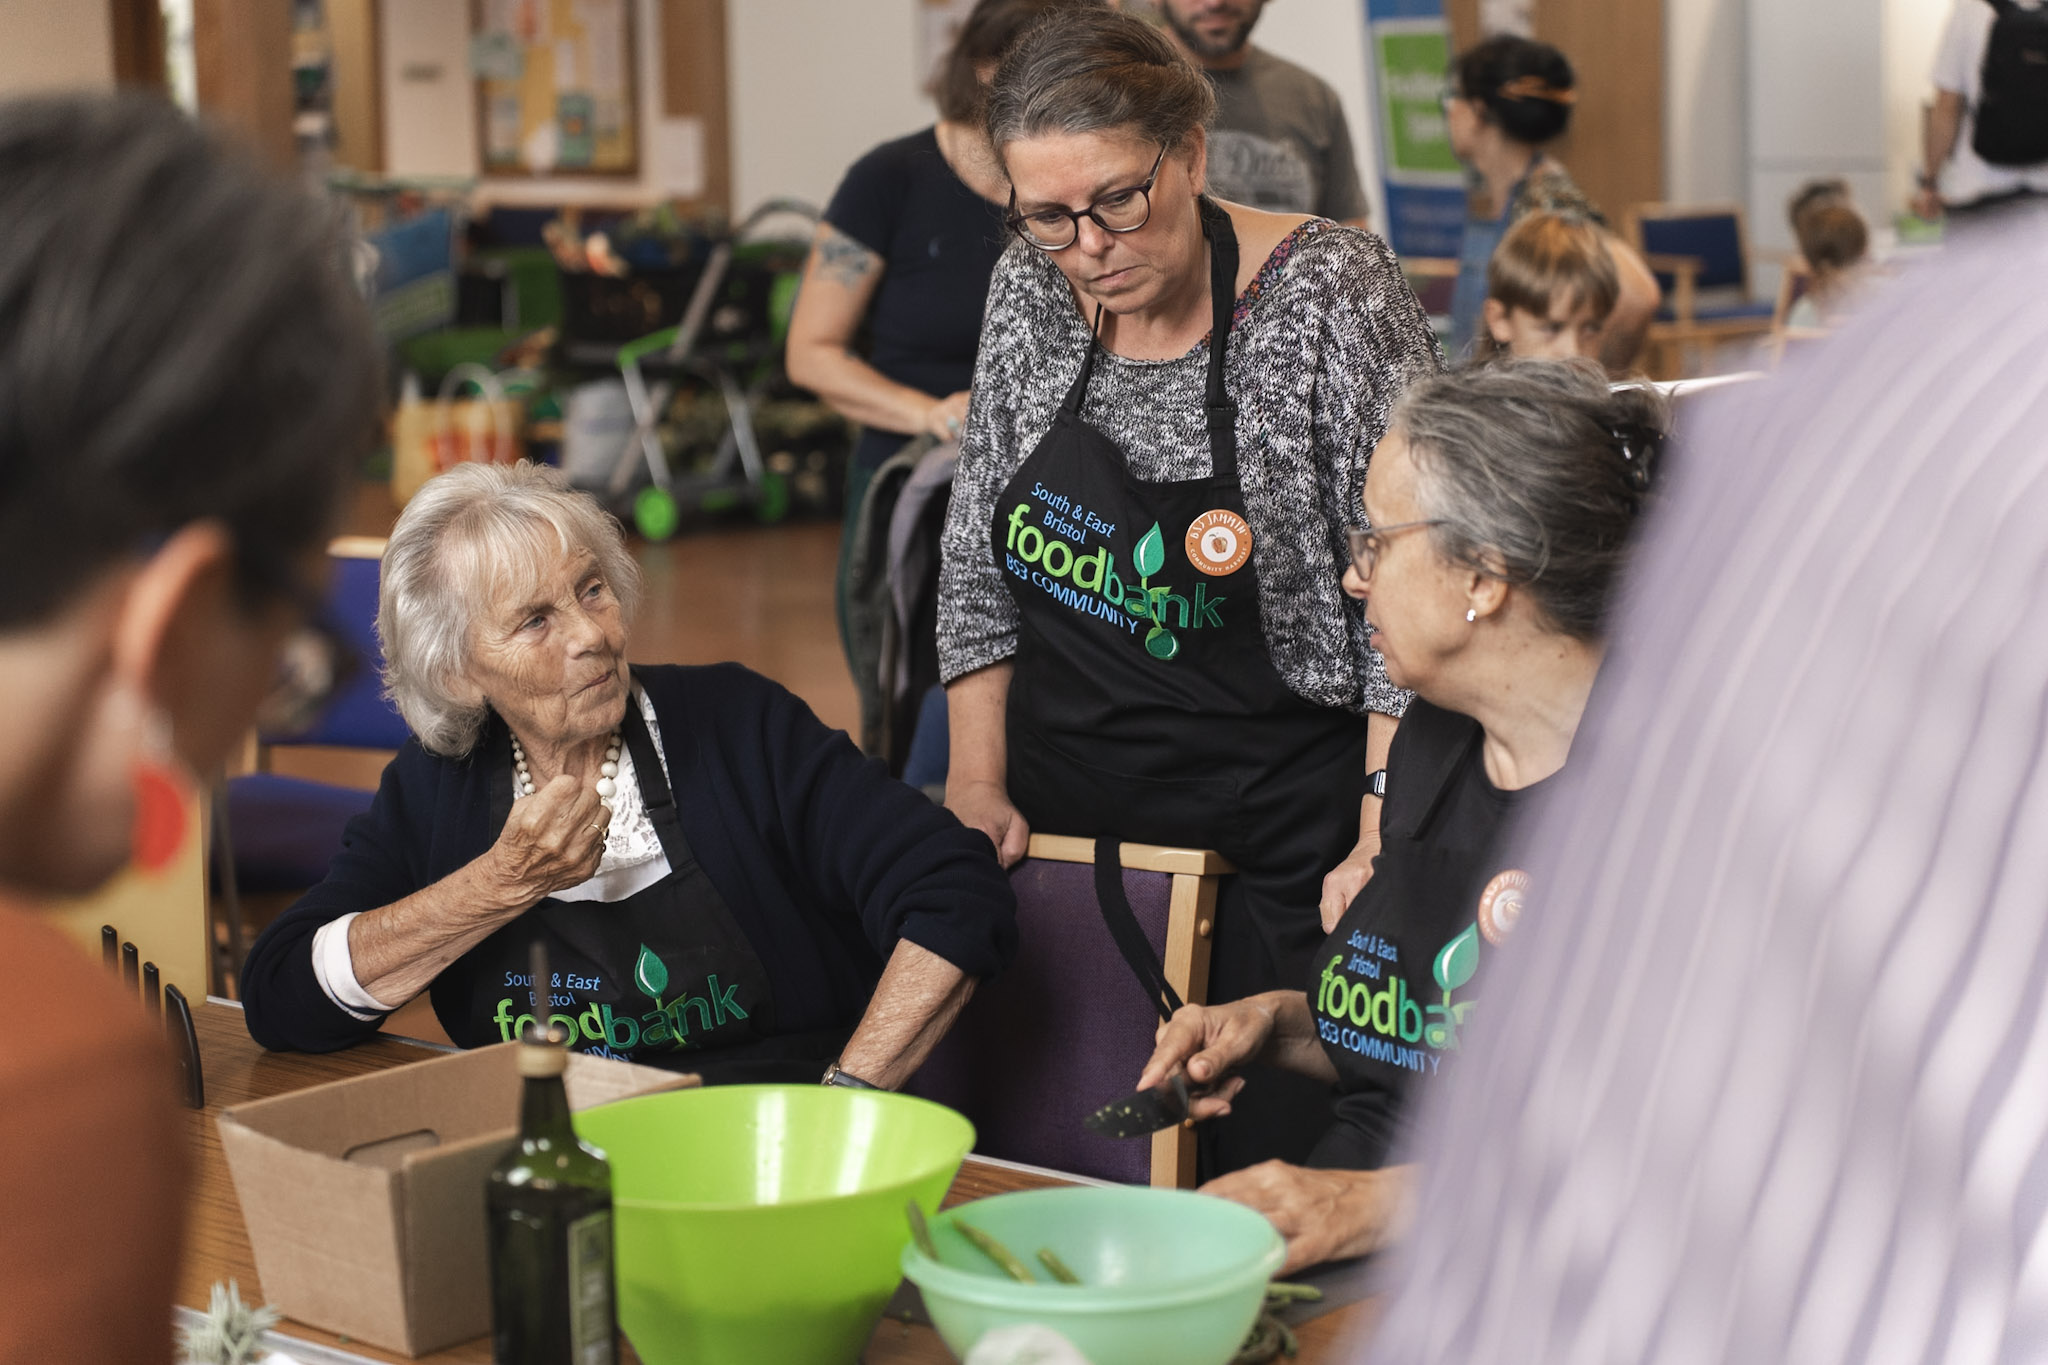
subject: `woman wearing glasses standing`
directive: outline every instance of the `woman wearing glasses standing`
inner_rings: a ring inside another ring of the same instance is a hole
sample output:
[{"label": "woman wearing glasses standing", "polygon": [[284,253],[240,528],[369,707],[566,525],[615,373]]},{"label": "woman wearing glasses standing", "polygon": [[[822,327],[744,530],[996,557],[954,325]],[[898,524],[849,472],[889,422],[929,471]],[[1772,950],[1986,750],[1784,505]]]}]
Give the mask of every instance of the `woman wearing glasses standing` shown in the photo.
[{"label": "woman wearing glasses standing", "polygon": [[[944,543],[938,640],[954,738],[947,804],[1015,863],[1031,831],[1216,848],[1238,867],[1218,910],[1209,998],[1229,999],[1297,981],[1320,937],[1324,875],[1348,859],[1360,876],[1377,835],[1376,803],[1364,795],[1404,699],[1388,682],[1335,578],[1370,452],[1401,389],[1438,366],[1426,320],[1381,240],[1328,222],[1222,204],[1204,196],[1205,123],[1215,104],[1207,81],[1159,32],[1125,14],[1089,12],[1032,31],[1001,64],[990,93],[989,136],[1010,181],[1013,242],[995,272]],[[1262,1076],[1233,1127],[1214,1134],[1204,1160],[1211,1170],[1305,1149],[1321,1096]]]},{"label": "woman wearing glasses standing", "polygon": [[1602,659],[1606,611],[1651,486],[1666,418],[1654,389],[1611,390],[1587,362],[1511,361],[1418,384],[1403,399],[1375,455],[1359,511],[1374,529],[1355,529],[1344,591],[1362,601],[1391,680],[1415,692],[1389,755],[1381,848],[1371,876],[1293,988],[1175,1015],[1138,1084],[1156,1084],[1177,1068],[1211,1091],[1192,1106],[1198,1120],[1230,1112],[1242,1068],[1254,1060],[1292,1069],[1331,1088],[1335,1118],[1305,1166],[1272,1162],[1213,1181],[1204,1189],[1263,1211],[1289,1241],[1290,1267],[1368,1253],[1399,1236],[1412,1174],[1401,1138],[1416,1095],[1451,1064],[1482,986],[1481,967],[1514,930],[1529,879],[1508,862],[1503,832],[1510,817],[1564,766]]}]

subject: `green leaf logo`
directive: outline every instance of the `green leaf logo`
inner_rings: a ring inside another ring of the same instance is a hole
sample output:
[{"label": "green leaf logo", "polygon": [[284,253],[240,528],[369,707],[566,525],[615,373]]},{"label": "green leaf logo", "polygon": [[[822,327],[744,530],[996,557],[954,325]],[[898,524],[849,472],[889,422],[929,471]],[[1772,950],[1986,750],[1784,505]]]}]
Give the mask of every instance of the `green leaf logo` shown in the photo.
[{"label": "green leaf logo", "polygon": [[1165,557],[1163,540],[1159,526],[1156,522],[1138,543],[1134,553],[1134,559],[1137,571],[1142,578],[1148,578],[1162,569]]},{"label": "green leaf logo", "polygon": [[1146,650],[1154,657],[1162,661],[1169,661],[1177,655],[1179,649],[1177,638],[1163,626],[1154,625],[1149,631],[1144,642]]},{"label": "green leaf logo", "polygon": [[1437,956],[1433,968],[1433,974],[1438,984],[1448,994],[1468,983],[1476,971],[1479,959],[1479,937],[1477,925],[1473,924],[1446,944]]},{"label": "green leaf logo", "polygon": [[635,983],[642,992],[659,1004],[660,998],[668,983],[668,972],[664,964],[644,943],[640,948],[634,971]]}]

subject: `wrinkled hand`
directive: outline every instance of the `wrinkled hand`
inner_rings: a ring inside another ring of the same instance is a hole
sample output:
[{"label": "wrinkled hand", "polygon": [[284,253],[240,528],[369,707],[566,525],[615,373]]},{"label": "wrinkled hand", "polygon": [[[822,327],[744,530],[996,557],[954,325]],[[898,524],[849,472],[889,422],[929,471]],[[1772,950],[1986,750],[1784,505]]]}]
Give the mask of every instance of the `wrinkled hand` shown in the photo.
[{"label": "wrinkled hand", "polygon": [[1339,920],[1372,876],[1372,861],[1381,848],[1379,838],[1376,832],[1368,837],[1363,837],[1348,856],[1324,877],[1320,905],[1320,919],[1325,933],[1333,932]]},{"label": "wrinkled hand", "polygon": [[1030,830],[1027,823],[999,784],[985,781],[948,782],[945,804],[965,826],[982,831],[990,840],[1004,868],[1012,867],[1023,858],[1027,850]]},{"label": "wrinkled hand", "polygon": [[935,402],[927,411],[923,427],[941,442],[958,440],[964,428],[969,402],[969,392],[962,390]]},{"label": "wrinkled hand", "polygon": [[591,781],[561,773],[530,796],[516,802],[501,834],[489,853],[493,874],[513,902],[535,902],[555,892],[580,884],[595,874],[602,859],[611,812],[600,801]]},{"label": "wrinkled hand", "polygon": [[1208,1093],[1191,1096],[1190,1118],[1199,1121],[1231,1113],[1231,1101],[1242,1088],[1245,1080],[1235,1073],[1263,1051],[1275,1025],[1272,1009],[1257,996],[1214,1006],[1185,1005],[1157,1029],[1155,1049],[1135,1087],[1142,1090],[1161,1084],[1177,1070],[1185,1072],[1192,1087],[1212,1087]]},{"label": "wrinkled hand", "polygon": [[1401,1166],[1372,1171],[1321,1170],[1271,1160],[1209,1181],[1200,1192],[1232,1200],[1263,1214],[1287,1242],[1287,1258],[1280,1275],[1331,1260],[1359,1256],[1388,1245],[1404,1234],[1408,1222],[1411,1168]]}]

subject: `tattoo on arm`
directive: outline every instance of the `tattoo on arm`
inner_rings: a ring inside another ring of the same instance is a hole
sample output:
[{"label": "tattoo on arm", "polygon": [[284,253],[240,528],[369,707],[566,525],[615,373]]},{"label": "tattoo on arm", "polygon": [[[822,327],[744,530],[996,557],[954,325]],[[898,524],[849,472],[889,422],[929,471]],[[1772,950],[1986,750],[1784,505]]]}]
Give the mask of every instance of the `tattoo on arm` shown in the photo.
[{"label": "tattoo on arm", "polygon": [[816,246],[817,257],[821,269],[836,282],[849,289],[857,287],[879,268],[882,258],[846,235],[828,227]]}]

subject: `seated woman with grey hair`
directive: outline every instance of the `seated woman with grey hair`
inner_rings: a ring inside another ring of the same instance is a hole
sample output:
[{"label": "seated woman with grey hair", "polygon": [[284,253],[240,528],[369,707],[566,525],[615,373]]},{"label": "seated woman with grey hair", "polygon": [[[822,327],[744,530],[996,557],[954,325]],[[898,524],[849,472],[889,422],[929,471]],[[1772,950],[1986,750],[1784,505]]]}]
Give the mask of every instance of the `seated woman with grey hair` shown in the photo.
[{"label": "seated woman with grey hair", "polygon": [[385,553],[378,621],[389,692],[415,734],[388,767],[370,811],[352,821],[326,878],[264,932],[249,955],[241,986],[251,1035],[268,1048],[331,1051],[373,1036],[388,1013],[426,991],[450,1039],[465,1048],[513,1039],[533,1018],[529,955],[535,941],[548,948],[547,1013],[580,1050],[704,1073],[708,1080],[807,1079],[891,1088],[903,1082],[949,1025],[977,981],[1004,966],[1015,945],[1014,897],[986,839],[873,765],[784,688],[737,665],[628,667],[628,634],[640,580],[615,521],[551,469],[465,464],[429,482],[400,516]]},{"label": "seated woman with grey hair", "polygon": [[1563,767],[1601,662],[1607,609],[1650,487],[1667,417],[1653,388],[1613,390],[1590,362],[1515,361],[1422,381],[1404,394],[1372,459],[1343,588],[1360,601],[1391,681],[1417,694],[1391,744],[1373,875],[1341,915],[1331,917],[1303,990],[1276,991],[1217,1006],[1186,1006],[1167,1025],[1138,1085],[1152,1086],[1181,1071],[1199,1090],[1191,1111],[1198,1120],[1228,1112],[1245,1064],[1258,1059],[1329,1083],[1336,1120],[1303,1167],[1272,1161],[1212,1180],[1204,1189],[1261,1210],[1288,1239],[1290,1267],[1369,1253],[1398,1237],[1413,1175],[1402,1132],[1417,1097],[1453,1060],[1479,990],[1477,972],[1513,931],[1529,878],[1509,864],[1505,825]]}]

